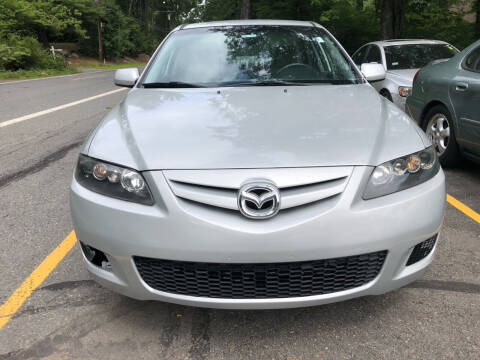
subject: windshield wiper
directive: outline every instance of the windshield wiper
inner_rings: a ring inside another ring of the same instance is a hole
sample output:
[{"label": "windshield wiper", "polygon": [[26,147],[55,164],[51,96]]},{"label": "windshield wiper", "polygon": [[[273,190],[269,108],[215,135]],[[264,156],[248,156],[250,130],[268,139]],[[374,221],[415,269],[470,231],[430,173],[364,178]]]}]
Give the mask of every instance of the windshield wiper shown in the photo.
[{"label": "windshield wiper", "polygon": [[205,86],[197,84],[184,82],[172,81],[170,82],[160,82],[144,83],[141,85],[145,88],[204,88]]},{"label": "windshield wiper", "polygon": [[303,86],[307,85],[307,84],[300,82],[292,82],[280,80],[270,79],[268,80],[255,81],[247,82],[232,82],[225,86]]}]

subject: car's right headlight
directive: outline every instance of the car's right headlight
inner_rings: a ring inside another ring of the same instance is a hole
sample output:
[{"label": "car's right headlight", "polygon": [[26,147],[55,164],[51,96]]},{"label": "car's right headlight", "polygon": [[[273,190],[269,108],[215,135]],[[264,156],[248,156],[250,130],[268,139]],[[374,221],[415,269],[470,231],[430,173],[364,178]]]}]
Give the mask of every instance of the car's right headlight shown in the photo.
[{"label": "car's right headlight", "polygon": [[118,166],[83,155],[80,155],[78,161],[75,172],[75,179],[83,186],[91,190],[101,194],[119,199],[149,205],[153,205],[154,201],[147,184],[141,174],[135,170]]},{"label": "car's right headlight", "polygon": [[438,172],[440,167],[436,152],[433,146],[431,146],[422,151],[386,162],[376,167],[371,175],[363,195],[363,199],[367,200],[390,194],[413,187],[427,181],[435,176]]}]

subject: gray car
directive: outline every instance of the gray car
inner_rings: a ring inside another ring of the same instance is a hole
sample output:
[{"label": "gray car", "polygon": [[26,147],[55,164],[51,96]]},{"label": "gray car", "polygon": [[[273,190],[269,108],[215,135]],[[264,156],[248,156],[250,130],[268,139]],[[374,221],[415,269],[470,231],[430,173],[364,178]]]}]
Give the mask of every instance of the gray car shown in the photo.
[{"label": "gray car", "polygon": [[71,186],[71,214],[87,268],[97,282],[124,295],[143,300],[157,300],[204,307],[251,309],[311,306],[394,290],[420,278],[433,258],[444,212],[445,179],[432,145],[420,128],[403,112],[377,93],[366,81],[386,77],[383,68],[377,64],[365,65],[363,76],[339,44],[326,29],[312,22],[250,20],[183,25],[168,35],[153,56],[140,78],[136,69],[117,70],[115,81],[118,85],[132,87],[125,100],[105,117],[83,144]]},{"label": "gray car", "polygon": [[458,51],[456,48],[446,42],[434,40],[386,40],[369,43],[363,46],[353,54],[352,58],[359,68],[363,63],[378,63],[383,65],[386,70],[386,78],[383,80],[371,82],[371,85],[383,96],[397,105],[400,109],[405,110],[405,104],[407,97],[411,95],[413,78],[419,69],[425,66],[431,61],[453,57]]},{"label": "gray car", "polygon": [[416,77],[413,89],[413,95],[407,99],[407,109],[411,115],[426,132],[436,148],[442,164],[446,166],[454,166],[459,161],[459,154],[480,163],[480,41],[478,41],[448,61],[440,61],[432,64],[421,70]]}]

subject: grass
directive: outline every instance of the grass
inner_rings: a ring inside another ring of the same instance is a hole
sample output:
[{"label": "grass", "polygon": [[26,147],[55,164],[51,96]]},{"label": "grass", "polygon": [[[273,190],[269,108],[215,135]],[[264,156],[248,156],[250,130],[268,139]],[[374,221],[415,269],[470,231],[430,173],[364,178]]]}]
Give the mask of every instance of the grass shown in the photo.
[{"label": "grass", "polygon": [[116,69],[132,67],[142,67],[146,65],[146,63],[140,62],[134,62],[114,63],[108,62],[104,64],[92,59],[79,59],[72,64],[74,65],[61,70],[55,69],[36,69],[12,71],[0,71],[0,80],[15,80],[35,78],[40,78],[53,76],[73,74],[82,72],[76,67],[103,69]]},{"label": "grass", "polygon": [[54,76],[63,75],[73,74],[81,72],[81,71],[74,67],[69,67],[60,70],[56,69],[35,69],[12,71],[0,71],[0,80],[14,80],[23,79],[38,78]]},{"label": "grass", "polygon": [[105,64],[95,60],[86,60],[80,59],[82,60],[75,61],[75,66],[87,68],[106,69],[116,69],[134,67],[141,67],[146,65],[146,63],[140,62],[132,62],[118,63],[114,63],[106,62]]}]

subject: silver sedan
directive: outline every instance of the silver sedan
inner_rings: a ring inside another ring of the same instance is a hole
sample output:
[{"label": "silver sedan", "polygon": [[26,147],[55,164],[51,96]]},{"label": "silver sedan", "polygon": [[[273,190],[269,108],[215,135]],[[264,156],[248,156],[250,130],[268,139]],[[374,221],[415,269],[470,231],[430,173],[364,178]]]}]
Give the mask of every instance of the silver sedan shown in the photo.
[{"label": "silver sedan", "polygon": [[460,51],[446,42],[435,40],[388,40],[372,42],[363,46],[353,54],[352,58],[359,67],[365,63],[375,63],[382,64],[386,70],[386,79],[371,82],[371,85],[383,96],[397,105],[400,109],[405,110],[406,99],[411,95],[414,78],[419,69],[434,61],[444,59],[448,59],[456,55]]},{"label": "silver sedan", "polygon": [[118,70],[115,79],[116,85],[132,87],[125,100],[108,114],[84,142],[71,186],[71,213],[87,268],[99,283],[124,295],[143,300],[151,299],[205,307],[254,309],[311,306],[394,290],[420,278],[432,261],[444,214],[445,180],[435,152],[425,134],[405,114],[375,91],[366,81],[385,78],[382,65],[370,64],[360,72],[341,46],[325,28],[310,22],[280,21],[233,21],[179,26],[163,41],[140,78],[136,69]]}]

